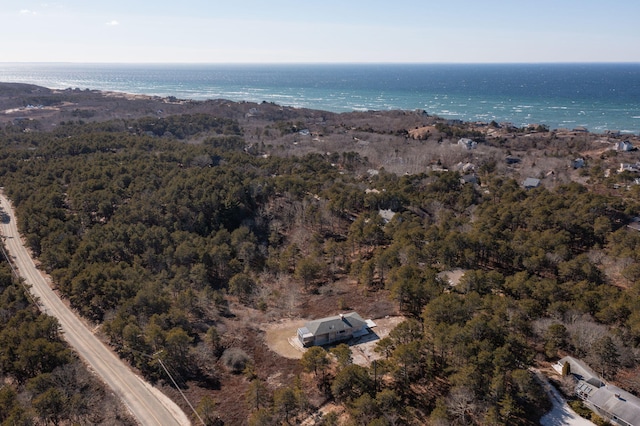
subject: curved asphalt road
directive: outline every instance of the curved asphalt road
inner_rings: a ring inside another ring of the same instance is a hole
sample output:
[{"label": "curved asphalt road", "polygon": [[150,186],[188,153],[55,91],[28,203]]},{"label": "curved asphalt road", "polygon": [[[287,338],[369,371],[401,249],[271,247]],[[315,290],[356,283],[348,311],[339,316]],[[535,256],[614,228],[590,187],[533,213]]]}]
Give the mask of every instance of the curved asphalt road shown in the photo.
[{"label": "curved asphalt road", "polygon": [[0,192],[0,206],[7,216],[0,226],[0,230],[5,239],[5,246],[12,257],[20,275],[31,287],[31,293],[39,299],[41,311],[57,318],[61,326],[64,337],[90,367],[115,393],[125,404],[141,425],[191,425],[190,421],[181,409],[167,397],[135,374],[95,336],[87,326],[60,300],[47,283],[43,275],[36,267],[28,251],[22,242],[17,228],[15,215],[8,199]]}]

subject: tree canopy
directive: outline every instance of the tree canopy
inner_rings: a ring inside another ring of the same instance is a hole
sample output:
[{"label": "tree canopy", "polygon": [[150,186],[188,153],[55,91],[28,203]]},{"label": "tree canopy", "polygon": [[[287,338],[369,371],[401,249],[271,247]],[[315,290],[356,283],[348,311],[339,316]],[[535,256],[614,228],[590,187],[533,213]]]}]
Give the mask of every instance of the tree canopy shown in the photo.
[{"label": "tree canopy", "polygon": [[[238,302],[245,308],[281,314],[297,294],[319,294],[337,278],[357,280],[358,291],[389,295],[408,320],[379,344],[381,382],[371,369],[352,364],[343,347],[332,352],[340,362],[330,368],[328,355],[315,349],[303,357],[303,369],[323,377],[324,394],[348,405],[355,419],[383,422],[384,407],[395,406],[398,418],[482,424],[486,418],[497,424],[531,420],[543,405],[527,372],[539,347],[549,360],[566,351],[591,358],[605,375],[613,376],[616,363],[634,367],[633,351],[640,345],[640,304],[635,303],[639,283],[640,235],[625,227],[638,207],[634,200],[598,193],[577,182],[525,191],[516,181],[486,170],[482,187],[462,183],[460,172],[422,172],[400,176],[380,170],[369,174],[367,159],[352,151],[297,156],[257,155],[247,148],[247,137],[236,121],[204,114],[187,114],[161,118],[117,120],[100,123],[63,123],[50,132],[19,132],[6,128],[0,136],[0,177],[17,210],[19,226],[28,244],[70,305],[99,325],[119,353],[152,380],[160,380],[164,373],[150,354],[160,351],[173,366],[180,381],[218,382],[215,366],[222,353],[238,354],[239,340],[221,325]],[[25,308],[24,296],[14,289],[1,296],[20,308],[0,317],[4,327],[0,337],[0,369],[21,385],[69,362],[72,356],[56,338],[56,321]],[[259,399],[253,421],[288,421],[306,410],[302,389],[293,387],[271,392],[274,399]],[[35,406],[53,421],[68,401],[56,388],[39,392]],[[616,261],[627,286],[613,285],[604,265]],[[439,273],[456,267],[466,271],[457,286],[447,283]],[[214,419],[212,401],[203,401],[200,409]],[[393,219],[382,217],[379,210],[392,210]],[[251,354],[247,354],[242,370],[251,363]],[[286,133],[292,126],[275,127]],[[582,332],[588,327],[599,335]]]}]

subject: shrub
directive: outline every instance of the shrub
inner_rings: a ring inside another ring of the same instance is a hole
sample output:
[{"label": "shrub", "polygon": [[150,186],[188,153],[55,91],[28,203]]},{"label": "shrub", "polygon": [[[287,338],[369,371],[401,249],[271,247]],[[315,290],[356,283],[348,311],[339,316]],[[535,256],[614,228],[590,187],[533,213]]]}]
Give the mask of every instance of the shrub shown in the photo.
[{"label": "shrub", "polygon": [[223,365],[227,368],[233,373],[237,374],[243,372],[246,366],[250,361],[250,357],[246,352],[239,348],[230,348],[225,350],[221,358]]},{"label": "shrub", "polygon": [[584,418],[589,419],[590,419],[593,412],[582,403],[582,401],[578,400],[573,400],[569,402],[570,407],[579,415]]}]

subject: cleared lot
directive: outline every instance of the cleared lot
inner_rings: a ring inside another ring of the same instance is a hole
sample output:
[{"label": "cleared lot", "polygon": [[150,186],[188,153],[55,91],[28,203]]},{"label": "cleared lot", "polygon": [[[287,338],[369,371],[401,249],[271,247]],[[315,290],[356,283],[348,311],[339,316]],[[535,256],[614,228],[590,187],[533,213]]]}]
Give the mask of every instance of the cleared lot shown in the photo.
[{"label": "cleared lot", "polygon": [[[305,324],[308,320],[285,320],[277,323],[267,324],[262,327],[266,333],[265,339],[268,346],[271,350],[286,358],[293,359],[300,359],[305,351],[297,342],[297,329]],[[375,345],[379,339],[386,337],[394,327],[405,319],[401,316],[394,316],[374,320],[376,325],[369,334],[346,342],[351,346],[354,363],[364,366],[368,366],[372,361],[380,358],[380,355],[374,352]]]}]

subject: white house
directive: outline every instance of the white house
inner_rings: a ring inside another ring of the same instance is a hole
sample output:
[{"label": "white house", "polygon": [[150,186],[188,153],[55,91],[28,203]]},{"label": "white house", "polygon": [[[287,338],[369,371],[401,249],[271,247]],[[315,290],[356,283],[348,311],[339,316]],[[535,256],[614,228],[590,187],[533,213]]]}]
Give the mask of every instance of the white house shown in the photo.
[{"label": "white house", "polygon": [[640,170],[639,165],[637,164],[622,163],[621,162],[619,170],[618,168],[618,173],[621,173],[626,171],[631,172],[639,172]]},{"label": "white house", "polygon": [[626,152],[631,151],[635,148],[634,147],[629,141],[620,141],[615,144],[614,149],[617,151]]}]

